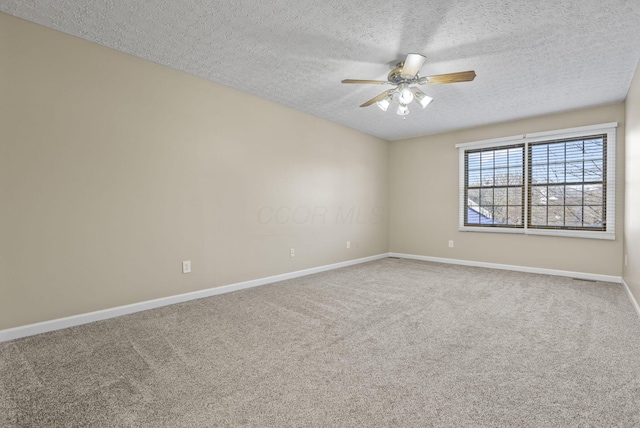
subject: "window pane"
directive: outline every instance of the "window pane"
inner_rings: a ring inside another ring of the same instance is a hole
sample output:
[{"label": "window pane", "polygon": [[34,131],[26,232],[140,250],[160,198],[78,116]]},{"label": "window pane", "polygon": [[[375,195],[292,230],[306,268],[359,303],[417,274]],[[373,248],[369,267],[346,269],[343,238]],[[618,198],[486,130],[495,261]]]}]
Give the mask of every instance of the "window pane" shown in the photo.
[{"label": "window pane", "polygon": [[554,205],[556,206],[548,206],[548,226],[564,226],[564,214],[565,206],[560,206]]},{"label": "window pane", "polygon": [[603,160],[591,160],[585,162],[584,169],[584,181],[586,182],[603,181]]},{"label": "window pane", "polygon": [[549,186],[547,190],[547,203],[550,205],[564,205],[564,186]]},{"label": "window pane", "polygon": [[522,205],[522,189],[520,188],[513,188],[513,187],[508,189],[508,205],[515,205],[519,206]]},{"label": "window pane", "polygon": [[481,152],[481,165],[482,169],[492,169],[494,165],[494,152],[492,151],[483,151],[485,152]]},{"label": "window pane", "polygon": [[508,218],[508,224],[513,225],[522,225],[522,206],[518,206],[510,205],[507,210]]},{"label": "window pane", "polygon": [[504,186],[508,184],[508,169],[506,168],[495,169],[495,185],[498,186]]},{"label": "window pane", "polygon": [[567,185],[565,192],[565,205],[582,205],[583,201],[583,185]]},{"label": "window pane", "polygon": [[469,189],[467,192],[467,196],[468,200],[469,200],[476,204],[479,204],[480,198],[480,190],[478,189]]},{"label": "window pane", "polygon": [[531,172],[531,184],[538,184],[547,183],[547,178],[548,170],[547,165],[533,165]]},{"label": "window pane", "polygon": [[582,140],[578,141],[572,141],[566,143],[566,162],[577,161],[582,161],[584,156],[583,145],[583,141]]},{"label": "window pane", "polygon": [[603,215],[603,208],[600,204],[600,206],[585,206],[583,211],[584,221],[584,227],[603,227],[604,222]]},{"label": "window pane", "polygon": [[584,165],[582,161],[578,162],[570,162],[566,164],[566,183],[572,183],[583,182],[584,175],[583,172],[583,167]]},{"label": "window pane", "polygon": [[507,205],[507,188],[495,188],[494,191],[494,205]]},{"label": "window pane", "polygon": [[481,207],[480,214],[480,223],[483,224],[493,224],[493,207]]},{"label": "window pane", "polygon": [[493,193],[493,189],[489,189],[480,189],[480,205],[485,206],[490,206],[494,205]]},{"label": "window pane", "polygon": [[470,225],[468,224],[475,225],[480,223],[480,215],[477,209],[475,209],[470,206],[468,206],[466,214],[466,223],[464,224]]},{"label": "window pane", "polygon": [[537,205],[546,205],[547,201],[547,186],[532,186],[531,191],[531,197],[530,202],[532,206]]},{"label": "window pane", "polygon": [[584,185],[584,205],[604,205],[603,189],[601,184],[596,185]]},{"label": "window pane", "polygon": [[533,225],[547,225],[547,211],[546,206],[541,207],[537,206],[533,206],[530,210],[531,214],[530,223]]},{"label": "window pane", "polygon": [[547,149],[546,145],[530,145],[530,160],[533,165],[540,164],[546,164],[548,161],[547,153]]},{"label": "window pane", "polygon": [[467,215],[466,223],[464,224],[471,225],[475,225],[479,224],[480,220],[479,219],[479,214],[475,211],[469,209]]},{"label": "window pane", "polygon": [[469,171],[468,172],[468,186],[471,187],[477,187],[481,185],[481,178],[480,171],[478,170],[471,170]]},{"label": "window pane", "polygon": [[484,168],[481,172],[481,178],[482,186],[493,186],[494,184],[494,169],[490,169],[486,170]]},{"label": "window pane", "polygon": [[494,156],[495,168],[504,168],[508,167],[508,151],[507,149],[503,149],[501,150],[497,150],[494,152]]},{"label": "window pane", "polygon": [[509,166],[512,167],[518,167],[521,169],[523,165],[523,160],[524,150],[521,146],[517,148],[513,148],[509,149]]},{"label": "window pane", "polygon": [[471,153],[467,153],[467,169],[470,170],[476,170],[480,169],[480,153],[478,152],[475,152]]},{"label": "window pane", "polygon": [[522,185],[523,181],[522,166],[518,166],[520,167],[513,167],[509,168],[508,172],[509,174],[509,185]]},{"label": "window pane", "polygon": [[[480,212],[480,207],[477,201],[473,201],[470,197],[468,200],[466,215],[467,219],[467,224],[480,224],[481,215]],[[479,190],[474,191],[479,193]]]},{"label": "window pane", "polygon": [[584,158],[587,160],[596,160],[603,159],[604,155],[603,146],[604,146],[602,138],[595,138],[597,139],[592,139],[584,141]]},{"label": "window pane", "polygon": [[494,206],[494,217],[493,217],[495,224],[507,224],[507,207],[502,205],[498,205]]},{"label": "window pane", "polygon": [[553,144],[548,144],[548,162],[550,163],[565,162],[565,143],[555,143]]},{"label": "window pane", "polygon": [[555,163],[557,164],[550,164],[548,167],[548,183],[565,183],[565,163],[559,163],[561,164]]},{"label": "window pane", "polygon": [[565,225],[572,227],[582,227],[582,206],[565,206]]}]

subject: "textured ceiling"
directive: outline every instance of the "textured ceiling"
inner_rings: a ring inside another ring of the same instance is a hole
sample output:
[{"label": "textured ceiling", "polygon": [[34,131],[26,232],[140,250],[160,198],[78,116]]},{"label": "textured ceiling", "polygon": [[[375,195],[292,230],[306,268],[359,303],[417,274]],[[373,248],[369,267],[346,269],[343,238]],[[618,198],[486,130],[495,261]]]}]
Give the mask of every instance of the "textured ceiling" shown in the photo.
[{"label": "textured ceiling", "polygon": [[[143,1],[119,0],[0,0],[0,11],[270,100],[388,140],[429,134],[555,112],[623,101],[640,57],[640,0],[511,0],[423,0],[409,1],[351,0],[271,0],[267,3],[254,0],[165,0]],[[341,79],[384,79],[394,64],[412,51],[428,56],[420,75],[430,75],[474,69],[478,75],[473,82],[427,86],[422,89],[436,100],[424,110],[415,105],[405,120],[396,114],[394,108],[384,113],[374,105],[367,108],[357,107],[389,86],[340,84]]]}]

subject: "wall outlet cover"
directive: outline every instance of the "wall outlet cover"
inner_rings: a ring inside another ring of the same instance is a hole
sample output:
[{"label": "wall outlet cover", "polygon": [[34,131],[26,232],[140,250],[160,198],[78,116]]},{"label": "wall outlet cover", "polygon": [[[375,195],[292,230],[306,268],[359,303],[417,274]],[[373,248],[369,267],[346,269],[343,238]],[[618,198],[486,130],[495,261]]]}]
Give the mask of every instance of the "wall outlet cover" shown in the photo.
[{"label": "wall outlet cover", "polygon": [[183,261],[182,264],[182,273],[184,274],[191,273],[191,261]]}]

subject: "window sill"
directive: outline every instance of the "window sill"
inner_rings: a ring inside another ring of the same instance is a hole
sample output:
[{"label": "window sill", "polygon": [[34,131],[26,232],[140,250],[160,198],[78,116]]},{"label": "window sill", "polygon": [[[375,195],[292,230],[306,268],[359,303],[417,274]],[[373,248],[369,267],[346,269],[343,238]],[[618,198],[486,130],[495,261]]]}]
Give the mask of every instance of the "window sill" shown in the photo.
[{"label": "window sill", "polygon": [[557,237],[582,238],[608,240],[615,240],[615,233],[611,232],[580,231],[566,230],[529,229],[515,228],[485,227],[460,226],[458,230],[462,232],[475,232],[502,233],[526,235],[554,236]]}]

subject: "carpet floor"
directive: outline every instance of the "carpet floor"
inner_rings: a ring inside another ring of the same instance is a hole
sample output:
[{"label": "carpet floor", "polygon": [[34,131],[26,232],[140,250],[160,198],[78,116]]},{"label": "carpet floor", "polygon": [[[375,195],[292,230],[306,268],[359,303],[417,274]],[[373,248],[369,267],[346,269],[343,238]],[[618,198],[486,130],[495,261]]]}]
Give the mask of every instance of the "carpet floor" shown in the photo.
[{"label": "carpet floor", "polygon": [[0,344],[0,427],[210,427],[219,426],[284,427],[528,427],[640,427],[640,322],[621,284],[579,281],[567,278],[389,258],[373,262],[125,316]]}]

